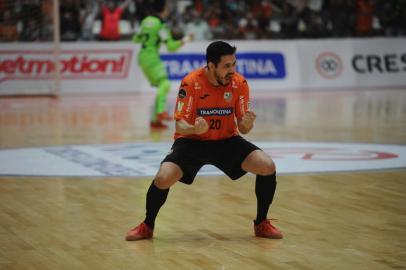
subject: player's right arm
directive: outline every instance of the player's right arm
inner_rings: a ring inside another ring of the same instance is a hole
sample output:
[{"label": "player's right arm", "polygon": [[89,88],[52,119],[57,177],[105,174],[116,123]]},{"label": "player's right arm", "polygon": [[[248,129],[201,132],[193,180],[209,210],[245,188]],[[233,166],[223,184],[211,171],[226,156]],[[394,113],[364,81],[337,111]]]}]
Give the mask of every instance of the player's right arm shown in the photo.
[{"label": "player's right arm", "polygon": [[132,40],[134,43],[138,43],[142,42],[142,35],[141,37],[140,33],[135,33],[132,38]]},{"label": "player's right arm", "polygon": [[195,89],[192,88],[193,82],[190,75],[182,80],[177,99],[175,109],[175,113],[174,117],[176,121],[176,132],[182,135],[199,135],[204,133],[208,131],[208,123],[201,117],[196,117],[195,110]]},{"label": "player's right arm", "polygon": [[176,121],[176,132],[183,135],[199,135],[207,132],[209,127],[207,122],[201,117],[196,117],[194,125],[189,124],[189,123],[182,119]]}]

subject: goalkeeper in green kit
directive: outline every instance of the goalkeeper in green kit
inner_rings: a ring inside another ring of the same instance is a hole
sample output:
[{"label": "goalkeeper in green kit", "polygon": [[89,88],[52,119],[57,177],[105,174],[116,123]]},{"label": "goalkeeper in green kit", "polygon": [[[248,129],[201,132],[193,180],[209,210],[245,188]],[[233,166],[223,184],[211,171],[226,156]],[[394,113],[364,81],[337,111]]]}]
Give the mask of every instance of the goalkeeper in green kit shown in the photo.
[{"label": "goalkeeper in green kit", "polygon": [[171,32],[163,20],[167,17],[168,11],[165,0],[157,1],[153,1],[152,9],[156,14],[145,17],[141,22],[139,31],[133,37],[133,42],[137,43],[141,43],[142,46],[138,55],[138,63],[143,71],[144,74],[153,87],[157,87],[157,92],[151,123],[151,128],[167,128],[163,121],[172,119],[166,110],[166,102],[167,96],[170,91],[170,82],[164,64],[160,59],[159,50],[161,43],[166,44],[167,49],[169,52],[173,52],[177,50],[185,43],[192,40],[193,36],[189,35],[185,36],[182,40],[177,40],[173,39]]}]

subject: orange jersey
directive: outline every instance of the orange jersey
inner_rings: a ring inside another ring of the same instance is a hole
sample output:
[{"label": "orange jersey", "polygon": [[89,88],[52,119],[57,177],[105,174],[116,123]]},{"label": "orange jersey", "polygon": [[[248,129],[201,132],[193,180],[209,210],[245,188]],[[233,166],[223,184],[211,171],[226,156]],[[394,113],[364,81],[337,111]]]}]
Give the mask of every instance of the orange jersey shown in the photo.
[{"label": "orange jersey", "polygon": [[235,72],[229,85],[225,86],[213,86],[206,77],[205,72],[205,68],[200,68],[190,73],[182,80],[177,99],[175,109],[175,120],[183,119],[190,124],[194,125],[196,117],[202,116],[207,122],[209,126],[208,132],[198,135],[182,135],[175,132],[175,139],[183,137],[199,140],[218,140],[225,139],[238,134],[236,119],[241,119],[244,114],[248,109],[249,105],[249,89],[246,79],[240,74]]}]

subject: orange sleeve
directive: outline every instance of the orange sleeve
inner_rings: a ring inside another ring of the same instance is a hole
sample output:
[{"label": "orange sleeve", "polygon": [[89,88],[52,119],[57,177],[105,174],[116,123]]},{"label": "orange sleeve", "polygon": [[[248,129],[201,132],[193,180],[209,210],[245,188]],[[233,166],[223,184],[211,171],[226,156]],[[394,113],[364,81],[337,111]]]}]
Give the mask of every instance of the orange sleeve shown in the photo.
[{"label": "orange sleeve", "polygon": [[249,98],[249,87],[247,81],[243,78],[240,83],[239,88],[239,95],[237,101],[236,100],[237,104],[235,106],[236,115],[237,119],[241,119],[242,117],[249,108],[250,101]]},{"label": "orange sleeve", "polygon": [[177,120],[183,119],[190,123],[193,123],[195,115],[194,114],[194,90],[192,87],[192,81],[189,77],[185,77],[182,81],[180,86],[179,89],[176,103],[175,108],[174,119]]}]

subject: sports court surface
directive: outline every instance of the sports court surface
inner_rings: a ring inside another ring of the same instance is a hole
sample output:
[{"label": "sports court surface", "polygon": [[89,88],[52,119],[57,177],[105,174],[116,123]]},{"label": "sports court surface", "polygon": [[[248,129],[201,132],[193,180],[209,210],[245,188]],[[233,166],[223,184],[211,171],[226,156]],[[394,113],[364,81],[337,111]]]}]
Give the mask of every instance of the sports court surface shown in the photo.
[{"label": "sports court surface", "polygon": [[[151,131],[148,126],[153,94],[125,96],[68,96],[57,99],[43,97],[33,98],[0,98],[0,269],[281,269],[406,269],[406,263],[406,149],[406,89],[365,89],[358,90],[252,92],[252,108],[257,114],[257,122],[252,132],[245,137],[263,146],[275,159],[278,175],[277,191],[269,216],[285,236],[282,240],[259,239],[253,236],[252,220],[255,214],[254,175],[246,175],[234,183],[212,168],[206,166],[191,187],[178,183],[171,189],[169,196],[158,217],[153,241],[124,242],[125,233],[144,218],[145,194],[160,161],[169,149],[174,126],[164,131]],[[173,108],[176,93],[172,93],[170,103]]]}]

